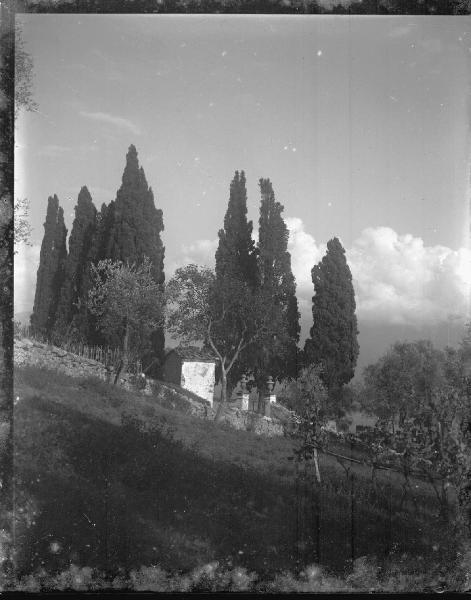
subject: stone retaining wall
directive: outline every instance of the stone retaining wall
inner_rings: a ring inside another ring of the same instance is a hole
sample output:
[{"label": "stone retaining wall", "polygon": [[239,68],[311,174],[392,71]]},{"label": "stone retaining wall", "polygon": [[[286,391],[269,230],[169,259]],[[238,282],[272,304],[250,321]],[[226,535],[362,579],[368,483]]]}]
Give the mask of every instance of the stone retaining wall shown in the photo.
[{"label": "stone retaining wall", "polygon": [[109,379],[109,373],[103,364],[93,360],[73,354],[55,346],[42,343],[34,340],[24,338],[14,340],[14,364],[18,366],[31,365],[59,371],[73,377],[97,377],[105,381]]},{"label": "stone retaining wall", "polygon": [[273,436],[281,436],[285,434],[285,426],[279,421],[253,412],[241,410],[240,408],[227,406],[225,409],[220,421],[227,423],[232,427],[236,429],[250,431],[258,435]]},{"label": "stone retaining wall", "polygon": [[[24,338],[14,340],[14,364],[18,366],[32,365],[58,371],[70,376],[78,378],[87,377],[95,377],[112,383],[113,375],[102,363],[73,354],[55,346],[42,343],[34,340]],[[184,394],[184,390],[176,390],[162,382],[147,379],[145,389],[138,390],[125,378],[120,378],[119,384],[127,389],[153,397],[162,406],[202,418],[213,419],[216,411],[203,399],[199,402]],[[224,410],[221,421],[228,423],[232,428],[251,431],[255,434],[269,436],[286,435],[288,418],[284,413],[290,412],[280,406],[272,407],[272,419],[254,412],[242,410],[237,406],[229,404]],[[277,410],[283,414],[275,414]]]}]

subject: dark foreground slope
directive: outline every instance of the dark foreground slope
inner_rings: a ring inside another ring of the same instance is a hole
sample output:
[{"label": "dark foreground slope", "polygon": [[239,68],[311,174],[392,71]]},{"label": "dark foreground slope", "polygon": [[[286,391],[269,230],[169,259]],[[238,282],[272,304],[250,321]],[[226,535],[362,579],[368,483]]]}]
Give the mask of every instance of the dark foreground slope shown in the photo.
[{"label": "dark foreground slope", "polygon": [[[139,397],[95,380],[77,380],[31,367],[16,370],[15,447],[16,507],[16,564],[20,575],[35,572],[42,567],[51,574],[68,568],[71,564],[96,568],[112,575],[156,564],[166,570],[184,572],[215,560],[229,568],[240,565],[266,579],[286,569],[294,572],[316,561],[341,574],[353,558],[373,555],[379,560],[407,552],[410,564],[420,565],[438,556],[433,545],[443,548],[443,531],[428,514],[395,513],[401,490],[384,480],[381,487],[372,487],[359,469],[352,489],[339,466],[326,456],[321,464],[324,478],[320,493],[309,478],[295,477],[290,441],[285,438],[265,438],[162,408],[150,398]],[[423,490],[422,503],[430,501],[427,490]]]}]

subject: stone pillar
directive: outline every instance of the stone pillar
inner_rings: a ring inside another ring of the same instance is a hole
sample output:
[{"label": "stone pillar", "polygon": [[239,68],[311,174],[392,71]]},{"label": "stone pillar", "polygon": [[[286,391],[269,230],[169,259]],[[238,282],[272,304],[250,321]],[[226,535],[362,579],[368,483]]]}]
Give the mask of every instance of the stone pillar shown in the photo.
[{"label": "stone pillar", "polygon": [[275,383],[272,378],[273,377],[269,376],[267,382],[267,389],[268,393],[267,394],[267,403],[272,404],[276,403],[276,396],[274,393],[274,387]]},{"label": "stone pillar", "polygon": [[247,375],[243,374],[240,381],[240,389],[237,393],[237,405],[241,410],[245,411],[249,411],[249,393],[247,389]]},{"label": "stone pillar", "polygon": [[247,389],[247,378],[245,374],[243,374],[241,378],[240,408],[244,411],[248,411],[249,407],[249,393]]},{"label": "stone pillar", "polygon": [[264,408],[264,416],[270,418],[271,416],[271,404],[268,397],[266,399],[265,397]]}]

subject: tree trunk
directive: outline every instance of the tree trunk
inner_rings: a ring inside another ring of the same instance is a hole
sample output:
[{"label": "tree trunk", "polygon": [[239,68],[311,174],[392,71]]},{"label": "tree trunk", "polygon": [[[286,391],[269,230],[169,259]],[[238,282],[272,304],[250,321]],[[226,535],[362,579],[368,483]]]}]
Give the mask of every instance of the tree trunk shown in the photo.
[{"label": "tree trunk", "polygon": [[314,450],[313,457],[313,459],[315,467],[316,478],[318,483],[320,484],[321,482],[321,478],[318,460],[318,451],[316,447]]},{"label": "tree trunk", "polygon": [[126,326],[124,338],[123,343],[123,372],[126,373],[128,367],[129,359],[129,337],[130,333],[129,328],[129,322],[130,321],[126,320]]},{"label": "tree trunk", "polygon": [[121,373],[125,374],[127,371],[129,360],[129,322],[130,321],[126,320],[126,324],[125,333],[123,341],[123,355],[119,365],[116,371],[114,379],[114,384],[117,384]]},{"label": "tree trunk", "polygon": [[227,403],[227,372],[222,364],[221,375],[221,396],[217,411],[214,419],[217,423],[220,420],[224,409]]}]

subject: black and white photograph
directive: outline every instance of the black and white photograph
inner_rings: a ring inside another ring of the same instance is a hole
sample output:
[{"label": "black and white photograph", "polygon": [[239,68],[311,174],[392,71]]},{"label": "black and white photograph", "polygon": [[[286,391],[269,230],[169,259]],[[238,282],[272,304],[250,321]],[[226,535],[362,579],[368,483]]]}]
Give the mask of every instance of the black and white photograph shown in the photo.
[{"label": "black and white photograph", "polygon": [[471,591],[471,18],[457,15],[24,13],[15,16],[13,450],[11,529],[1,529],[2,560],[9,563],[3,587],[27,592],[66,591],[321,593]]}]

